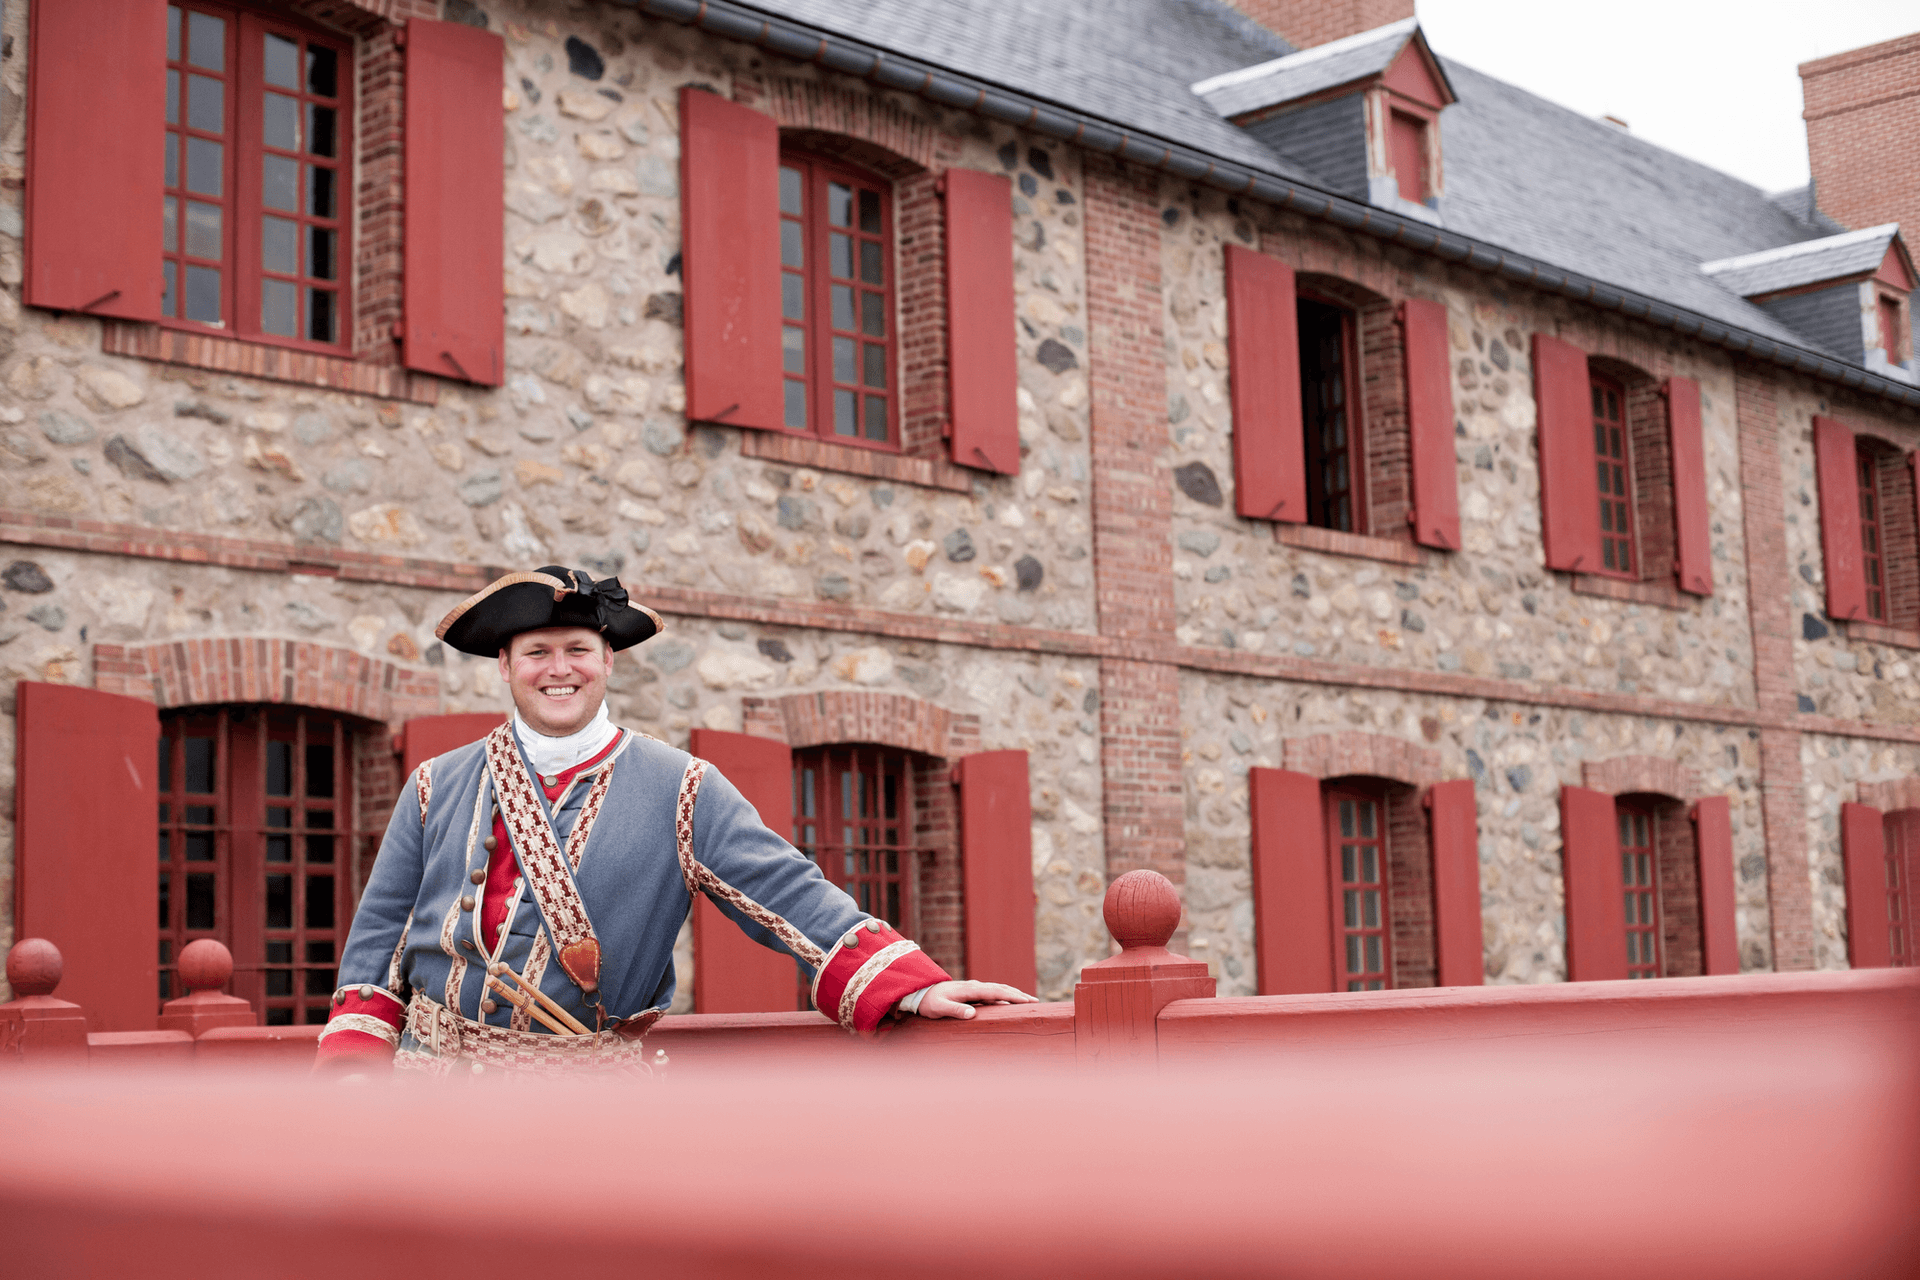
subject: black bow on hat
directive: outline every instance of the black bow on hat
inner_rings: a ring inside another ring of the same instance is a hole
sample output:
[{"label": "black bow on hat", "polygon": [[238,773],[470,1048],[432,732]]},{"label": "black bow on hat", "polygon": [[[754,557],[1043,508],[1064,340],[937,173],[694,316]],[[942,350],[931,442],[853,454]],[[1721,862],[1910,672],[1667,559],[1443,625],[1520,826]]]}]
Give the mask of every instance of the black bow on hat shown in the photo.
[{"label": "black bow on hat", "polygon": [[665,626],[656,611],[634,603],[616,577],[597,581],[585,572],[551,565],[532,572],[516,572],[500,578],[450,611],[435,630],[437,636],[459,651],[485,657],[495,656],[518,633],[547,627],[584,626],[602,634],[616,651],[631,647],[659,633]]}]

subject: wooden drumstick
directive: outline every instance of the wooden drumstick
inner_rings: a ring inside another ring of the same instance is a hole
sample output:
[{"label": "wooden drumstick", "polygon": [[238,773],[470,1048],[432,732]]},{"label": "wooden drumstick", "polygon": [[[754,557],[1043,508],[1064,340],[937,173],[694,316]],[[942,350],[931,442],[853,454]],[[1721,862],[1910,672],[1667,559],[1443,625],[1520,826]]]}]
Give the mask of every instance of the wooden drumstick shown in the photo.
[{"label": "wooden drumstick", "polygon": [[509,979],[548,1012],[568,1025],[575,1034],[593,1034],[590,1030],[554,1000],[536,987],[528,983],[503,962],[497,962],[491,972]]},{"label": "wooden drumstick", "polygon": [[503,997],[510,1003],[547,1027],[556,1034],[570,1036],[577,1034],[548,1015],[540,1008],[493,977],[489,977],[487,981],[488,988]]}]

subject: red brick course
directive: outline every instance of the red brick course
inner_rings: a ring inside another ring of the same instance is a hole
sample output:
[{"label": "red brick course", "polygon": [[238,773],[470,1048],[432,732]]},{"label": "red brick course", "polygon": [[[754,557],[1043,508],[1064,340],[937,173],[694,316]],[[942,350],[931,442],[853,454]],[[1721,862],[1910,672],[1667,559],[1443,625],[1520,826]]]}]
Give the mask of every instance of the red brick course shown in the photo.
[{"label": "red brick course", "polygon": [[1920,167],[1911,162],[1912,141],[1920,135],[1920,34],[1914,34],[1800,65],[1811,172],[1819,209],[1845,226],[1856,229],[1899,221],[1911,242],[1920,224]]},{"label": "red brick course", "polygon": [[1381,778],[1418,788],[1442,780],[1440,751],[1398,738],[1356,731],[1288,738],[1282,742],[1284,769],[1322,779],[1356,776]]},{"label": "red brick course", "polygon": [[1391,786],[1386,789],[1386,844],[1393,989],[1436,986],[1437,982],[1437,955],[1434,934],[1434,907],[1431,845],[1427,815],[1421,803],[1421,789],[1413,786]]},{"label": "red brick course", "polygon": [[1884,814],[1899,810],[1920,808],[1920,777],[1906,777],[1887,781],[1858,783],[1856,788],[1859,803],[1878,809]]},{"label": "red brick course", "polygon": [[1302,49],[1332,41],[1415,16],[1414,0],[1228,0],[1234,7]]},{"label": "red brick course", "polygon": [[1696,771],[1671,760],[1645,755],[1633,755],[1598,761],[1589,760],[1582,763],[1582,785],[1590,789],[1617,796],[1632,794],[1655,794],[1678,800],[1687,800],[1700,794]]},{"label": "red brick course", "polygon": [[1662,927],[1663,977],[1703,976],[1704,967],[1697,850],[1693,826],[1684,803],[1670,802],[1655,807],[1655,850],[1659,884],[1659,904]]},{"label": "red brick course", "polygon": [[349,650],[309,642],[255,637],[221,637],[142,645],[94,644],[95,688],[149,701],[161,708],[224,703],[271,703],[333,710],[389,723],[394,729],[412,717],[439,713],[441,701],[438,677],[431,670],[405,668]]}]

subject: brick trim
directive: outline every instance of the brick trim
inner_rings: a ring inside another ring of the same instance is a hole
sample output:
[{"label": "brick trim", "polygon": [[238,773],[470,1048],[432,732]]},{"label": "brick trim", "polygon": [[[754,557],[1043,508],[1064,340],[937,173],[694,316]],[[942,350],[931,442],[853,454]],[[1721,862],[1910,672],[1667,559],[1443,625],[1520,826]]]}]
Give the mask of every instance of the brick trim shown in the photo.
[{"label": "brick trim", "polygon": [[974,474],[945,460],[835,444],[815,437],[764,430],[741,430],[741,457],[762,459],[959,493],[971,493]]},{"label": "brick trim", "polygon": [[1410,541],[1334,530],[1303,524],[1274,523],[1274,540],[1281,544],[1325,553],[1419,567],[1428,564],[1428,553]]},{"label": "brick trim", "polygon": [[1668,759],[1643,754],[1582,763],[1582,782],[1585,787],[1617,796],[1627,794],[1658,794],[1681,802],[1701,793],[1695,770]]},{"label": "brick trim", "polygon": [[1857,784],[1858,802],[1880,810],[1883,814],[1906,809],[1920,809],[1920,777],[1906,777],[1880,782],[1861,782]]},{"label": "brick trim", "polygon": [[[736,99],[772,116],[784,130],[803,131],[810,135],[796,140],[812,149],[824,149],[898,179],[916,170],[930,171],[939,167],[939,137],[932,123],[913,116],[896,103],[871,92],[856,92],[817,81],[772,76],[752,86],[744,82],[736,89]],[[869,155],[865,148],[833,147],[833,138],[858,140],[885,154],[880,156]]]},{"label": "brick trim", "polygon": [[279,638],[234,636],[202,638],[146,645],[94,644],[93,649],[94,686],[97,690],[139,698],[163,708],[222,703],[273,703],[337,711],[397,725],[410,717],[439,713],[441,706],[439,678],[430,670],[403,667],[344,648]]},{"label": "brick trim", "polygon": [[207,370],[428,405],[437,404],[438,378],[343,357],[326,356],[226,337],[185,332],[153,324],[109,320],[103,321],[102,352]]},{"label": "brick trim", "polygon": [[1695,609],[1699,598],[1685,594],[1669,582],[1657,581],[1630,581],[1593,574],[1577,573],[1567,574],[1573,593],[1643,604],[1679,611]]},{"label": "brick trim", "polygon": [[1852,640],[1885,644],[1889,646],[1920,650],[1920,630],[1895,628],[1853,620],[1842,621],[1835,620],[1833,626]]},{"label": "brick trim", "polygon": [[1398,738],[1356,731],[1287,738],[1282,743],[1284,769],[1322,779],[1355,776],[1381,778],[1416,787],[1429,785],[1442,779],[1440,751]]},{"label": "brick trim", "polygon": [[790,695],[775,699],[743,699],[743,718],[750,716],[758,736],[776,737],[795,748],[844,743],[871,743],[914,751],[943,759],[953,755],[953,713],[936,704],[908,696],[854,691],[824,691],[815,693]]}]

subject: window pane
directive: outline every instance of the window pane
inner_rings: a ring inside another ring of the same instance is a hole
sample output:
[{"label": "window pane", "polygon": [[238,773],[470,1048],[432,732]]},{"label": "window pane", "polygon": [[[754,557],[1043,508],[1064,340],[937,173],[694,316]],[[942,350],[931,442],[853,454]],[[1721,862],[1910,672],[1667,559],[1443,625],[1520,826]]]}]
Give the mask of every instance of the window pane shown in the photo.
[{"label": "window pane", "polygon": [[1382,969],[1382,949],[1380,936],[1375,935],[1368,935],[1365,939],[1366,965],[1366,973],[1379,973]]},{"label": "window pane", "polygon": [[185,908],[185,928],[190,929],[212,929],[216,927],[216,912],[215,875],[210,873],[197,873],[186,876],[187,890]]},{"label": "window pane", "polygon": [[163,264],[163,289],[162,314],[169,316],[176,315],[176,263],[167,260]]},{"label": "window pane", "polygon": [[308,929],[332,929],[335,916],[334,891],[334,876],[330,875],[308,875],[306,885],[305,923]]},{"label": "window pane", "polygon": [[799,381],[788,379],[784,385],[784,425],[791,428],[803,428],[807,427],[806,406],[806,391],[805,384]]},{"label": "window pane", "polygon": [[829,236],[830,252],[830,270],[833,277],[839,279],[846,279],[852,277],[851,250],[851,238],[844,234],[834,233]]},{"label": "window pane", "polygon": [[1348,890],[1343,893],[1344,926],[1350,929],[1359,927],[1359,895],[1357,891]]},{"label": "window pane", "polygon": [[838,227],[847,227],[851,225],[852,201],[852,189],[843,183],[829,183],[829,218],[831,225]]},{"label": "window pane", "polygon": [[866,415],[866,438],[882,442],[888,438],[887,414],[887,400],[880,396],[869,395],[865,397]]},{"label": "window pane", "polygon": [[264,155],[263,160],[262,202],[265,207],[293,212],[299,212],[299,163],[275,155]]},{"label": "window pane", "polygon": [[184,791],[196,794],[211,794],[214,789],[214,740],[209,737],[187,737],[183,745],[184,767]]},{"label": "window pane", "polygon": [[796,216],[802,214],[802,177],[797,169],[783,166],[780,170],[780,208],[782,213]]},{"label": "window pane", "polygon": [[337,154],[336,118],[337,114],[334,108],[307,104],[307,149],[312,154],[331,158]]},{"label": "window pane", "polygon": [[305,335],[309,340],[321,342],[334,342],[337,337],[337,295],[334,291],[308,288],[307,293],[307,330]]},{"label": "window pane", "polygon": [[267,93],[264,97],[262,121],[262,142],[269,147],[290,151],[299,149],[298,113],[300,105],[296,99],[281,94]]},{"label": "window pane", "polygon": [[855,341],[848,338],[835,337],[832,342],[833,366],[834,381],[850,383],[856,381],[855,364]]},{"label": "window pane", "polygon": [[305,977],[304,990],[308,996],[328,996],[334,991],[335,969],[329,968],[308,968]]},{"label": "window pane", "polygon": [[186,189],[190,192],[218,197],[223,194],[223,172],[224,144],[190,136],[186,141],[187,169]]},{"label": "window pane", "polygon": [[783,367],[785,372],[794,373],[805,373],[805,330],[795,326],[785,326],[783,330]]},{"label": "window pane", "polygon": [[298,287],[290,282],[273,279],[263,279],[261,288],[262,296],[262,328],[265,333],[286,337],[297,337]]},{"label": "window pane", "polygon": [[186,204],[185,251],[188,255],[218,261],[222,255],[222,210],[220,206],[190,201]]},{"label": "window pane", "polygon": [[165,173],[165,186],[170,188],[179,186],[179,135],[169,133],[164,135]]},{"label": "window pane", "polygon": [[262,269],[287,274],[298,274],[298,247],[299,223],[267,215],[262,224]]},{"label": "window pane", "polygon": [[165,114],[166,124],[175,125],[179,124],[179,102],[181,94],[180,73],[170,69],[167,73],[167,96]]},{"label": "window pane", "polygon": [[335,857],[335,837],[330,835],[310,835],[306,836],[306,861],[311,864],[332,864]]},{"label": "window pane", "polygon": [[331,98],[337,96],[337,69],[338,55],[333,49],[310,45],[307,51],[307,92],[318,96]]},{"label": "window pane", "polygon": [[887,384],[886,373],[886,347],[870,343],[863,346],[864,384],[869,387],[884,390]]},{"label": "window pane", "polygon": [[782,318],[793,320],[805,320],[804,293],[804,281],[800,276],[792,274],[782,274]]},{"label": "window pane", "polygon": [[337,232],[324,228],[315,227],[308,230],[308,263],[307,274],[314,279],[331,280],[336,279],[337,267],[336,256]]},{"label": "window pane", "polygon": [[781,260],[784,267],[804,268],[804,248],[802,228],[799,222],[782,220],[781,225]]},{"label": "window pane", "polygon": [[861,331],[869,336],[884,337],[886,330],[884,299],[880,294],[866,293],[862,297],[862,322]]},{"label": "window pane", "polygon": [[292,876],[283,874],[266,876],[266,928],[291,928],[293,911],[292,900]]},{"label": "window pane", "polygon": [[882,265],[882,248],[879,243],[871,241],[863,241],[860,246],[861,264],[860,278],[867,283],[878,285],[883,284]]},{"label": "window pane", "polygon": [[331,218],[336,216],[335,199],[336,175],[332,169],[319,166],[308,166],[310,194],[306,212],[316,217]]},{"label": "window pane", "polygon": [[855,418],[856,408],[856,395],[850,391],[836,390],[834,394],[834,430],[837,435],[854,436],[858,434]]},{"label": "window pane", "polygon": [[266,794],[274,796],[286,796],[292,794],[292,744],[284,741],[269,741],[266,748]]},{"label": "window pane", "polygon": [[169,196],[163,200],[163,248],[170,253],[178,250],[178,211],[176,198]]},{"label": "window pane", "polygon": [[1345,940],[1347,969],[1349,973],[1362,973],[1362,968],[1360,956],[1360,937],[1356,935],[1349,935]]},{"label": "window pane", "polygon": [[167,12],[167,57],[169,61],[178,61],[182,53],[182,21],[181,10],[176,6],[169,5]]},{"label": "window pane", "polygon": [[300,88],[298,72],[298,42],[270,33],[265,35],[263,75],[267,83],[296,91]]},{"label": "window pane", "polygon": [[163,929],[170,928],[170,875],[163,873],[159,876],[158,895],[158,926]]},{"label": "window pane", "polygon": [[287,970],[270,970],[265,973],[267,995],[271,997],[291,996],[293,988],[293,980],[291,972]]},{"label": "window pane", "polygon": [[860,219],[860,230],[872,234],[878,234],[881,230],[881,207],[879,194],[873,190],[863,189],[859,193]]},{"label": "window pane", "polygon": [[208,77],[195,75],[188,77],[188,124],[190,128],[215,133],[223,132],[224,116],[224,85],[222,81]]},{"label": "window pane", "polygon": [[188,25],[188,61],[196,66],[217,72],[224,71],[225,19],[198,12],[188,12]]},{"label": "window pane", "polygon": [[292,861],[292,844],[291,837],[286,835],[269,835],[266,839],[266,861],[273,863],[288,863]]},{"label": "window pane", "polygon": [[853,292],[848,286],[835,285],[831,287],[832,324],[835,329],[850,330],[854,329]]}]

